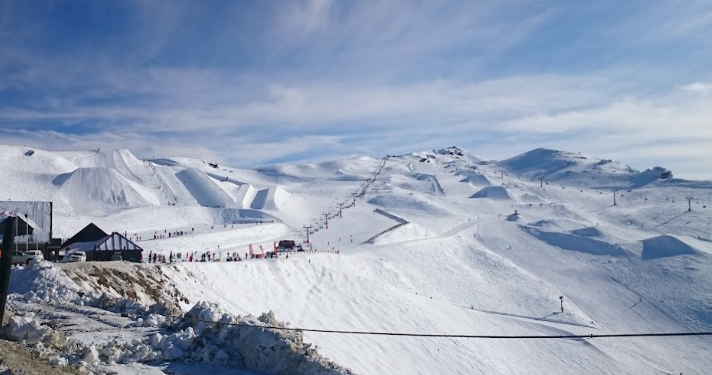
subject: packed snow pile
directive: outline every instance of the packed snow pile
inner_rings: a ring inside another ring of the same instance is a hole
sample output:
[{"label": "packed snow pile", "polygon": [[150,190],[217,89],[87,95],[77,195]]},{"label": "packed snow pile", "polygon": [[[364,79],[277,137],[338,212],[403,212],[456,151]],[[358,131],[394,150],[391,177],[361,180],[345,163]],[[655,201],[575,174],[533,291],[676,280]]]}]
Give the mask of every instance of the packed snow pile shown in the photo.
[{"label": "packed snow pile", "polygon": [[29,267],[18,267],[13,270],[10,275],[10,284],[9,292],[12,299],[20,299],[29,302],[72,301],[79,297],[77,293],[81,288],[60,269],[45,261],[32,261]]},{"label": "packed snow pile", "polygon": [[226,367],[252,370],[273,374],[353,374],[350,370],[339,366],[318,354],[316,348],[304,342],[302,332],[269,329],[264,327],[275,327],[286,328],[285,324],[278,321],[272,313],[266,313],[257,318],[251,316],[241,317],[224,313],[215,305],[202,302],[195,305],[174,328],[172,333],[168,334],[155,333],[146,340],[157,359],[172,361],[188,361]]},{"label": "packed snow pile", "polygon": [[49,327],[42,324],[41,320],[35,318],[35,313],[28,313],[22,316],[11,316],[7,330],[7,337],[14,341],[23,342],[32,345],[42,342],[47,337],[51,335],[54,331]]},{"label": "packed snow pile", "polygon": [[48,361],[53,365],[59,365],[64,366],[68,365],[69,361],[56,351],[56,348],[70,345],[65,337],[46,325],[33,313],[27,313],[23,315],[17,315],[10,317],[9,323],[6,329],[6,335],[9,340],[20,342],[32,347],[37,356]]},{"label": "packed snow pile", "polygon": [[470,198],[487,198],[497,200],[509,200],[513,199],[509,192],[505,187],[499,186],[486,186],[471,196]]},{"label": "packed snow pile", "polygon": [[683,255],[692,255],[698,252],[692,247],[674,236],[666,235],[656,236],[642,241],[643,247],[642,258],[646,260]]},{"label": "packed snow pile", "polygon": [[[354,374],[351,370],[342,367],[317,353],[317,348],[304,342],[302,332],[278,329],[287,328],[285,324],[277,320],[272,312],[266,313],[256,318],[252,316],[241,317],[224,313],[216,306],[202,301],[182,316],[168,318],[174,322],[167,329],[152,333],[140,340],[134,339],[129,342],[111,341],[104,343],[88,343],[76,340],[69,340],[46,325],[33,312],[11,317],[7,332],[8,339],[28,344],[42,357],[57,365],[66,365],[69,361],[61,356],[70,355],[94,366],[132,363],[181,362],[261,372],[271,374],[308,374],[325,375]],[[167,320],[162,316],[151,314],[148,318],[162,322]],[[141,327],[142,323],[125,327]]]}]

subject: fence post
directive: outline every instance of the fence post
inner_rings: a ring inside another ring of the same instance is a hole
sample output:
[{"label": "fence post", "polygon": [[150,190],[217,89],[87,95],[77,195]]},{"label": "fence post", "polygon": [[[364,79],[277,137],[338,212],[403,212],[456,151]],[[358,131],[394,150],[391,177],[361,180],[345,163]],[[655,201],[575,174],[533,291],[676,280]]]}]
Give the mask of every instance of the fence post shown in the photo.
[{"label": "fence post", "polygon": [[2,253],[0,256],[0,326],[4,318],[4,314],[6,303],[12,263],[12,258],[14,243],[16,221],[16,217],[7,217],[5,221],[5,230],[3,234]]}]

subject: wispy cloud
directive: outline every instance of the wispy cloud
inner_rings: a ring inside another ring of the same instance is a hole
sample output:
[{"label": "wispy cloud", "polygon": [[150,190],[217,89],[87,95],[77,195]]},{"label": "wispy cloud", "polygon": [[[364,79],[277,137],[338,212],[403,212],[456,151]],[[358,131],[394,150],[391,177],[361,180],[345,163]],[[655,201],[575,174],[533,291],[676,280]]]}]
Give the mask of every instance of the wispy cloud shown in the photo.
[{"label": "wispy cloud", "polygon": [[[3,143],[60,144],[74,148],[127,147],[141,155],[180,154],[244,165],[357,153],[385,154],[458,144],[484,156],[498,158],[539,146],[577,149],[605,157],[619,157],[650,165],[683,159],[685,151],[703,159],[693,168],[686,162],[684,172],[712,178],[704,145],[711,137],[703,119],[709,118],[712,74],[709,67],[712,16],[706,1],[634,1],[623,4],[590,3],[576,4],[523,0],[471,2],[389,1],[308,0],[288,2],[268,1],[222,2],[101,2],[77,8],[62,0],[34,7],[15,0],[0,3],[0,135]],[[248,145],[249,152],[233,154]]]}]

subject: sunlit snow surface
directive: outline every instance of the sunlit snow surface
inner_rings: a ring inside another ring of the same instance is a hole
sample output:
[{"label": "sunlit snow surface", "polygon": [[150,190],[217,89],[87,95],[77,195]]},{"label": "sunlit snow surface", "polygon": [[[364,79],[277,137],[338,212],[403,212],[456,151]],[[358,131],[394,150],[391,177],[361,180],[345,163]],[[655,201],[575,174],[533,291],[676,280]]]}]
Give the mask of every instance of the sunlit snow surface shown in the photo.
[{"label": "sunlit snow surface", "polygon": [[[145,250],[162,254],[194,252],[214,252],[223,262],[123,266],[127,272],[153,276],[157,283],[149,286],[171,296],[181,295],[180,307],[187,312],[200,300],[214,303],[227,314],[256,316],[269,311],[293,327],[342,330],[491,335],[545,335],[712,331],[712,183],[657,178],[666,171],[661,168],[638,172],[617,163],[568,152],[539,149],[501,162],[488,162],[455,148],[390,157],[378,175],[384,160],[362,157],[320,163],[273,166],[255,169],[213,168],[205,161],[174,157],[141,161],[125,150],[101,150],[89,152],[50,152],[38,150],[30,157],[22,147],[0,146],[0,199],[55,201],[55,236],[68,237],[92,221],[106,231],[128,232]],[[331,360],[360,374],[705,374],[712,366],[710,337],[549,340],[492,340],[343,335],[305,332],[304,339]],[[102,287],[82,265],[63,266],[66,278],[55,267],[30,275],[13,272],[16,303],[38,308],[50,300],[77,304],[76,291]],[[305,240],[305,226],[312,226],[311,247],[320,252],[295,254],[287,258],[224,262],[229,253],[268,250],[280,239]],[[119,373],[218,373],[226,368],[210,361],[180,361],[110,366]],[[115,321],[130,325],[132,319],[114,316],[94,331],[73,335],[87,343],[121,333],[137,341],[152,334],[146,326],[119,330]],[[136,296],[148,305],[156,300],[138,283]],[[80,309],[70,317],[79,323],[92,315]],[[183,230],[183,236],[153,240],[153,236]],[[367,193],[354,199],[352,194],[365,189]],[[52,276],[53,283],[34,280]],[[687,197],[694,198],[689,212]]]}]

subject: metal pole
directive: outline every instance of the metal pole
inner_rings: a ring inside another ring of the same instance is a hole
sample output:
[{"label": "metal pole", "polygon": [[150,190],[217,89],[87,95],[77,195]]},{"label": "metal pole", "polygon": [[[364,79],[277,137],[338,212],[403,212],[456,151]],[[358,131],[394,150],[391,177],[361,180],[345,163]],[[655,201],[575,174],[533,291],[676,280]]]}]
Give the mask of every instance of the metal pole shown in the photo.
[{"label": "metal pole", "polygon": [[307,233],[306,240],[308,244],[310,244],[310,240],[309,236],[311,234],[309,233],[311,228],[313,227],[311,226],[304,226],[304,229],[306,229],[306,235]]},{"label": "metal pole", "polygon": [[3,320],[9,284],[12,261],[12,256],[14,244],[16,221],[16,217],[8,217],[5,221],[5,230],[3,234],[2,248],[2,252],[0,256],[0,325]]}]

